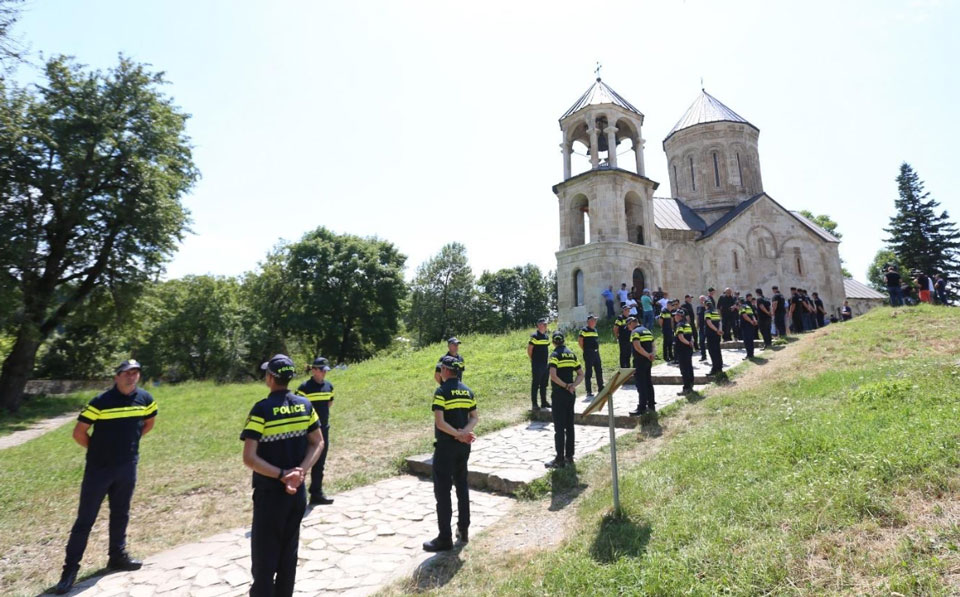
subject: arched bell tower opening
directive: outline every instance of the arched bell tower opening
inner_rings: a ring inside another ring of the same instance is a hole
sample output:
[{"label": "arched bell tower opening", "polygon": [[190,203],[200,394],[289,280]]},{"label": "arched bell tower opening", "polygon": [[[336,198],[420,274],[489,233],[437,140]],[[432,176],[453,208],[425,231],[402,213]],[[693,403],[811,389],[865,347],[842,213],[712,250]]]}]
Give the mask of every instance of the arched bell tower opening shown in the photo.
[{"label": "arched bell tower opening", "polygon": [[[635,268],[633,271],[632,282],[633,280],[633,286],[637,293],[642,292],[645,287],[646,289],[646,279],[643,272],[640,268]],[[635,297],[638,302],[639,304],[639,298]]]}]

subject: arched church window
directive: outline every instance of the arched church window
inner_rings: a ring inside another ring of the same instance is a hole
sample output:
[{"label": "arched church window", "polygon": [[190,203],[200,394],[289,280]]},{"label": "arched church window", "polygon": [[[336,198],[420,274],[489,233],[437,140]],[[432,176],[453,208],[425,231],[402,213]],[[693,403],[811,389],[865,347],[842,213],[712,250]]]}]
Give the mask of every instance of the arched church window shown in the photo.
[{"label": "arched church window", "polygon": [[738,177],[738,186],[743,186],[743,179],[741,163],[739,153],[736,154],[737,159]]},{"label": "arched church window", "polygon": [[575,306],[582,306],[584,303],[584,280],[583,271],[578,269],[574,274],[574,290]]},{"label": "arched church window", "polygon": [[734,271],[739,271],[739,264],[738,255],[736,250],[733,250],[732,254]]},{"label": "arched church window", "polygon": [[680,182],[678,176],[677,167],[675,163],[673,167],[674,175],[674,180],[676,184],[676,188],[680,189],[679,188]]},{"label": "arched church window", "polygon": [[715,152],[713,152],[712,157],[713,157],[713,161],[715,177],[715,185],[718,189],[720,186],[720,180],[718,160],[718,154]]},{"label": "arched church window", "polygon": [[694,166],[692,156],[689,160],[690,174],[692,190],[696,192],[696,186],[694,172]]},{"label": "arched church window", "polygon": [[799,275],[803,275],[803,269],[800,248],[794,248],[794,258],[796,265],[796,273]]},{"label": "arched church window", "polygon": [[766,239],[760,236],[757,240],[757,247],[759,256],[763,257],[767,257],[766,243]]}]

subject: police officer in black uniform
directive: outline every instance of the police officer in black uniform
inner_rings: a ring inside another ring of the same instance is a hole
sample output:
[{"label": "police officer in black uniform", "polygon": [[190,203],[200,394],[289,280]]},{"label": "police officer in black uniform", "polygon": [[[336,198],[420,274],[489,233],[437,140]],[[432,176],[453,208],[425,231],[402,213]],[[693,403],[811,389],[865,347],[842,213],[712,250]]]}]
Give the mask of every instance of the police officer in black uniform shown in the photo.
[{"label": "police officer in black uniform", "polygon": [[593,314],[589,314],[587,320],[587,326],[581,329],[579,333],[578,342],[581,349],[586,370],[585,383],[588,398],[593,396],[591,385],[591,377],[595,373],[597,381],[598,392],[602,391],[604,385],[603,381],[602,366],[599,350],[599,340],[596,328],[597,317]]},{"label": "police officer in black uniform", "polygon": [[746,350],[746,358],[751,359],[754,357],[754,342],[756,335],[756,330],[758,324],[752,302],[752,295],[747,293],[745,302],[741,305],[739,314],[742,339]]},{"label": "police officer in black uniform", "polygon": [[441,386],[435,391],[432,406],[435,430],[435,448],[433,456],[433,479],[436,502],[439,533],[437,537],[423,544],[423,549],[429,553],[452,549],[453,543],[451,530],[452,506],[450,491],[454,486],[458,502],[458,527],[457,538],[463,543],[469,542],[468,531],[470,523],[470,513],[467,465],[470,453],[470,445],[475,439],[474,429],[478,421],[477,406],[472,390],[459,381],[457,361],[449,355],[441,358]]},{"label": "police officer in black uniform", "polygon": [[87,450],[77,518],[70,532],[62,574],[55,591],[58,595],[68,593],[74,584],[90,532],[104,498],[109,497],[109,551],[108,568],[116,570],[137,570],[143,563],[130,557],[126,550],[126,533],[132,496],[135,488],[140,439],[154,427],[157,405],[150,393],[136,386],[140,378],[141,364],[131,358],[115,368],[114,387],[96,397],[80,412],[73,433],[74,440]]},{"label": "police officer in black uniform", "polygon": [[724,341],[729,341],[734,330],[737,317],[735,310],[735,306],[736,300],[730,288],[725,288],[723,294],[717,299],[717,309],[721,317],[723,333],[722,337]]},{"label": "police officer in black uniform", "polygon": [[705,314],[707,310],[707,297],[700,295],[699,300],[699,304],[696,309],[697,327],[697,332],[701,357],[699,362],[705,362],[707,359],[707,348],[705,322]]},{"label": "police officer in black uniform", "polygon": [[673,301],[669,301],[659,316],[658,321],[661,327],[663,344],[662,351],[664,361],[668,363],[675,363],[674,346],[673,314],[676,310]]},{"label": "police officer in black uniform", "polygon": [[548,361],[550,340],[546,332],[547,320],[542,318],[537,321],[537,330],[530,337],[527,347],[527,353],[531,363],[531,399],[533,412],[539,410],[537,404],[537,394],[539,391],[541,408],[550,408],[551,405],[547,402],[546,389],[549,378]]},{"label": "police officer in black uniform", "polygon": [[621,316],[614,321],[613,328],[614,335],[618,342],[620,368],[630,368],[630,363],[631,349],[629,337],[630,333],[627,327],[627,320],[629,316],[630,307],[626,305],[621,307]]},{"label": "police officer in black uniform", "polygon": [[[575,442],[574,425],[574,405],[576,388],[584,378],[584,372],[575,353],[565,346],[564,335],[559,331],[554,331],[552,338],[555,349],[550,356],[549,363],[553,405],[552,413],[555,435],[556,458],[552,461],[545,464],[546,468],[556,468],[573,463]],[[623,333],[629,334],[626,328]]]},{"label": "police officer in black uniform", "polygon": [[694,373],[692,361],[692,356],[694,347],[693,342],[693,330],[691,325],[687,321],[686,313],[684,309],[680,308],[674,312],[674,316],[676,345],[676,355],[683,383],[682,391],[677,394],[682,395],[687,394],[693,391],[694,379]]},{"label": "police officer in black uniform", "polygon": [[278,353],[260,367],[265,371],[264,380],[271,393],[252,407],[240,436],[243,443],[243,463],[253,471],[253,515],[251,531],[251,569],[253,581],[250,591],[252,597],[289,597],[294,593],[300,526],[306,506],[306,497],[303,483],[306,473],[318,459],[324,445],[318,417],[309,400],[290,392],[287,387],[295,372],[293,360]]},{"label": "police officer in black uniform", "polygon": [[796,287],[791,287],[790,290],[791,294],[788,314],[791,318],[793,333],[798,334],[804,331],[803,320],[803,314],[805,310],[801,297]]},{"label": "police officer in black uniform", "polygon": [[718,313],[714,303],[708,301],[705,316],[705,336],[710,357],[711,363],[711,368],[709,375],[721,373],[723,365],[722,354],[720,346],[722,338],[722,316]]},{"label": "police officer in black uniform", "polygon": [[[461,341],[455,337],[448,338],[448,352],[444,356],[451,356],[457,361],[457,373],[458,380],[462,381],[465,368],[465,362],[463,358],[459,353],[459,348]],[[435,367],[435,380],[437,384],[441,384],[441,364],[439,360]]]},{"label": "police officer in black uniform", "polygon": [[631,339],[633,351],[633,362],[635,369],[634,376],[638,394],[638,406],[636,410],[628,413],[632,416],[640,416],[646,413],[655,411],[655,395],[651,372],[652,364],[656,357],[652,332],[637,322],[635,318],[631,318],[632,321],[628,322],[631,330]]},{"label": "police officer in black uniform", "polygon": [[690,324],[693,331],[694,352],[700,350],[699,345],[698,323],[694,317],[695,311],[691,301],[693,297],[687,293],[684,298],[684,303],[679,306],[685,310],[687,321]]},{"label": "police officer in black uniform", "polygon": [[771,324],[772,314],[770,301],[764,297],[763,292],[761,288],[756,288],[756,316],[758,321],[760,334],[763,339],[763,348],[766,349],[771,346]]},{"label": "police officer in black uniform", "polygon": [[785,338],[787,334],[786,319],[786,301],[784,297],[781,293],[778,286],[772,286],[773,296],[771,306],[771,311],[773,315],[774,324],[777,330],[778,337]]},{"label": "police officer in black uniform", "polygon": [[313,505],[326,505],[333,504],[334,500],[326,496],[323,491],[322,486],[326,459],[330,444],[329,435],[329,412],[334,400],[334,387],[329,381],[325,380],[326,372],[330,371],[328,360],[322,357],[316,357],[311,367],[311,378],[302,383],[295,394],[309,399],[318,417],[324,442],[324,447],[317,461],[311,469],[311,479],[308,491],[309,503]]}]

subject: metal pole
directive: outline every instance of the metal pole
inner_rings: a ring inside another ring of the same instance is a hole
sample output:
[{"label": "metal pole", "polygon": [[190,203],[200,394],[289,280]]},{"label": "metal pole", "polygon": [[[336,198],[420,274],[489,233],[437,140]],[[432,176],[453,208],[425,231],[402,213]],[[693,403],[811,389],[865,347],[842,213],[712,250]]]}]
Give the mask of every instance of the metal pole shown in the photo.
[{"label": "metal pole", "polygon": [[613,394],[612,391],[607,400],[610,438],[610,448],[613,489],[614,515],[619,516],[621,512],[619,492],[616,446],[615,419],[613,401]]}]

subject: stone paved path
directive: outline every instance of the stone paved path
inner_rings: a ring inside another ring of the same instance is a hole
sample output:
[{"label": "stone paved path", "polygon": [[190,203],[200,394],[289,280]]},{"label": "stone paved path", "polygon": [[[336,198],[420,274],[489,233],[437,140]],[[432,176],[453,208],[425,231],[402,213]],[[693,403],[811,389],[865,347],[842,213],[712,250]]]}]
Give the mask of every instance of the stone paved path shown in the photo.
[{"label": "stone paved path", "polygon": [[44,434],[63,425],[68,422],[76,420],[77,412],[44,420],[36,423],[27,429],[14,432],[6,436],[0,437],[0,450],[12,447],[19,445]]},{"label": "stone paved path", "polygon": [[[313,507],[305,517],[302,525],[295,596],[320,595],[355,596],[367,595],[402,576],[411,574],[425,561],[436,556],[422,551],[421,543],[437,535],[432,482],[404,475],[336,495],[334,505]],[[244,595],[249,592],[250,549],[248,529],[236,529],[193,544],[184,545],[146,559],[141,571],[115,573],[90,579],[76,586],[72,595],[99,597],[126,595],[134,597],[224,597]],[[490,525],[508,512],[513,503],[512,498],[473,490],[471,494],[471,532],[475,533]]]}]

